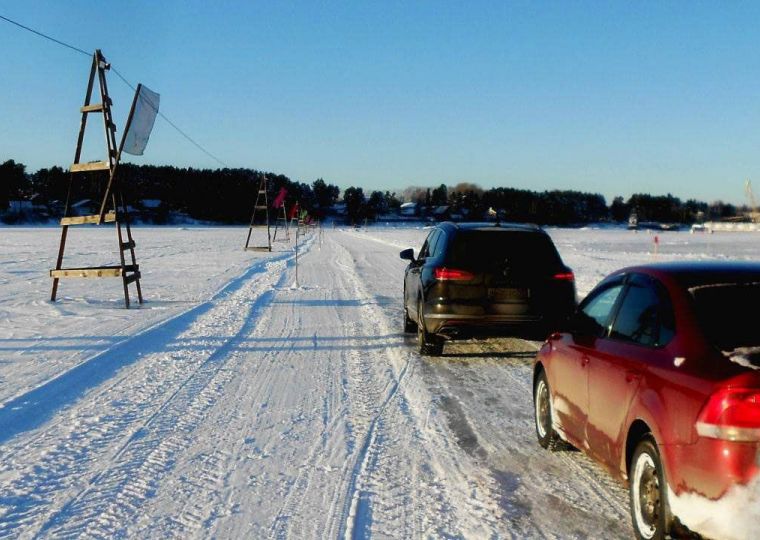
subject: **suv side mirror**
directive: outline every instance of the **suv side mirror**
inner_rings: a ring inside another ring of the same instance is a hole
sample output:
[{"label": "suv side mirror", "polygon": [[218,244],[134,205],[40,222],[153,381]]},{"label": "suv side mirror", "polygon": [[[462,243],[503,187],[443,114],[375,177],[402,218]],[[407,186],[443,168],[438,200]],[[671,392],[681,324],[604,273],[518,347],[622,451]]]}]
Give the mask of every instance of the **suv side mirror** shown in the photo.
[{"label": "suv side mirror", "polygon": [[406,260],[412,261],[413,262],[415,260],[414,255],[414,250],[413,248],[409,248],[402,251],[401,251],[399,255],[401,259]]}]

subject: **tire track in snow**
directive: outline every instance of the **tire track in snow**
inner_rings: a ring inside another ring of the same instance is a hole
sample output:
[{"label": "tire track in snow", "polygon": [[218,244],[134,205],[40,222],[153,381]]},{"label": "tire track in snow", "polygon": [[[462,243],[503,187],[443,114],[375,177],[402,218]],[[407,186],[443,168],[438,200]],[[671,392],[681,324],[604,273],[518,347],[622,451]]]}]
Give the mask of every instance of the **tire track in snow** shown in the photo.
[{"label": "tire track in snow", "polygon": [[227,283],[207,301],[186,311],[154,325],[85,360],[78,365],[41,384],[35,388],[4,403],[0,410],[0,444],[6,443],[16,436],[41,425],[62,409],[78,400],[89,390],[105,382],[119,370],[136,362],[143,356],[154,351],[153,342],[166,343],[208,312],[219,302],[238,292],[253,275],[264,272],[268,265],[290,258],[290,253],[255,262],[240,276]]},{"label": "tire track in snow", "polygon": [[[538,447],[533,434],[533,416],[528,419],[516,419],[509,431],[517,437],[506,439],[499,433],[492,437],[489,431],[482,432],[484,425],[478,422],[473,424],[479,439],[487,441],[496,459],[486,460],[496,480],[506,474],[502,505],[533,508],[527,516],[530,520],[520,519],[514,523],[519,533],[517,537],[556,537],[556,528],[546,526],[546,522],[536,512],[548,496],[590,516],[628,522],[628,513],[620,485],[597,464],[581,452],[570,451],[549,452]],[[477,365],[504,366],[500,373],[509,379],[510,395],[516,395],[519,403],[528,400],[525,409],[532,411],[532,371],[530,363],[504,365],[502,359],[495,356],[478,359]],[[435,382],[449,393],[471,396],[486,383],[479,381],[462,382],[460,366],[450,363],[441,363],[429,371]],[[469,353],[473,347],[482,353],[513,351],[536,350],[536,343],[517,339],[505,341],[499,340],[467,345]],[[539,485],[539,490],[524,490],[528,485]],[[607,537],[614,537],[620,533],[607,531]],[[562,470],[555,476],[550,472]],[[520,480],[516,482],[515,473]]]},{"label": "tire track in snow", "polygon": [[[404,360],[398,349],[385,348],[383,352],[393,366],[401,363],[400,369],[393,377],[382,401],[373,414],[350,472],[345,498],[339,517],[338,538],[357,538],[370,527],[372,520],[366,496],[363,492],[363,484],[367,482],[366,477],[370,471],[372,462],[376,460],[379,452],[378,443],[383,424],[383,417],[389,404],[395,399],[409,371],[415,356],[408,352]],[[351,260],[352,265],[346,265],[336,261],[346,272],[347,277],[360,297],[367,298],[371,296],[359,278],[355,262],[348,251],[342,248]],[[373,313],[364,320],[374,321],[374,326],[379,327],[381,332],[385,334],[393,333],[383,312],[374,306],[368,304],[367,308]]]},{"label": "tire track in snow", "polygon": [[[110,537],[125,533],[125,525],[134,521],[134,516],[143,502],[154,493],[164,476],[173,468],[176,457],[191,445],[193,432],[204,420],[235,374],[231,369],[224,369],[233,356],[240,355],[236,350],[257,326],[261,314],[274,298],[274,290],[270,288],[251,302],[239,331],[214,350],[202,364],[161,406],[133,435],[111,460],[111,466],[94,477],[89,484],[56,515],[50,518],[41,531],[46,535],[61,538],[75,537],[83,533],[89,536]],[[231,302],[218,320],[234,320],[241,307],[250,303],[246,299],[239,302]],[[214,460],[207,460],[201,475],[206,482],[217,483],[220,477],[213,469]],[[283,268],[273,286],[276,290],[285,284],[288,274]],[[271,287],[271,271],[264,282]],[[187,514],[191,517],[186,524],[193,525],[192,514]]]},{"label": "tire track in snow", "polygon": [[[387,392],[377,388],[377,375],[372,372],[372,367],[358,350],[349,350],[341,354],[339,385],[335,384],[332,378],[328,384],[335,389],[339,388],[343,409],[341,414],[335,415],[328,423],[323,416],[322,435],[311,444],[294,480],[290,482],[282,504],[277,511],[269,530],[273,538],[285,538],[300,533],[291,531],[291,517],[298,514],[298,509],[308,495],[317,472],[321,470],[319,463],[322,457],[321,453],[336,428],[343,426],[347,433],[348,456],[353,459],[358,436],[362,440],[360,432],[375,414],[380,400],[384,397],[388,399]],[[351,298],[366,298],[364,294],[357,290],[353,281],[346,279],[347,274],[341,270],[350,268],[335,257],[329,261],[339,267],[333,275],[340,278],[336,281],[337,289],[348,293]],[[333,522],[335,515],[343,509],[344,490],[337,490],[334,497],[323,512],[327,519],[326,534],[331,537],[335,536],[335,526],[328,524]],[[339,320],[338,324],[347,328],[346,339],[357,338],[368,334],[362,319],[358,321],[349,316],[346,321],[342,321],[343,311],[339,310],[335,313]],[[340,469],[337,485],[345,485],[349,483],[352,467],[345,466]],[[355,306],[363,310],[365,305],[360,301]],[[338,245],[331,241],[330,246]]]},{"label": "tire track in snow", "polygon": [[[496,484],[488,473],[472,462],[453,439],[448,429],[440,424],[430,430],[425,416],[432,397],[422,379],[414,374],[419,357],[412,347],[401,346],[384,350],[398,377],[400,363],[408,368],[394,395],[376,421],[374,438],[369,440],[362,460],[355,469],[349,512],[342,521],[338,536],[359,538],[382,531],[389,526],[404,536],[480,536],[497,530],[502,511],[495,502]],[[353,259],[348,248],[344,247],[353,263],[345,266],[362,295],[371,297],[370,288],[378,298],[400,298],[400,294],[387,290],[401,288],[394,285],[389,287],[384,280],[388,272],[396,273],[386,254],[373,252],[368,259],[365,251],[358,251],[360,259]],[[400,309],[400,300],[373,304],[367,317],[381,333],[390,333]],[[395,400],[399,409],[387,406]],[[400,449],[411,444],[410,453]],[[410,474],[415,481],[410,484]]]},{"label": "tire track in snow", "polygon": [[[99,476],[97,461],[109,463],[114,459],[114,444],[118,444],[117,458],[130,444],[140,442],[143,431],[128,429],[137,421],[143,421],[152,403],[161,402],[158,395],[167,388],[175,388],[174,397],[184,392],[201,391],[202,387],[195,383],[203,373],[216,366],[214,360],[200,363],[198,376],[186,374],[182,368],[195,356],[214,353],[214,340],[190,340],[191,358],[173,358],[171,352],[158,356],[147,354],[137,365],[138,375],[146,378],[122,399],[112,399],[112,393],[124,386],[134,385],[135,381],[125,379],[134,369],[127,370],[109,385],[73,408],[72,412],[50,423],[29,442],[19,439],[17,444],[0,453],[4,466],[0,471],[0,480],[6,487],[0,499],[0,537],[17,535],[28,528],[39,526],[41,520],[53,517],[48,526],[56,523],[54,515],[61,515],[65,494],[75,488],[82,495],[81,487]],[[207,302],[161,324],[96,357],[88,363],[106,360],[122,362],[119,368],[138,361],[130,356],[141,348],[134,340],[147,339],[155,346],[166,348],[175,343],[183,328],[191,328],[204,320],[214,321],[213,314],[241,298],[261,290],[260,282],[251,282],[249,278],[275,263],[270,259],[255,264],[241,276],[231,281]],[[24,465],[24,454],[34,454],[36,448],[41,457],[36,463]],[[160,450],[172,453],[171,445]],[[75,371],[80,377],[89,372]],[[10,473],[13,479],[4,481]],[[58,377],[52,384],[60,384]],[[74,426],[65,425],[73,420]],[[65,508],[72,508],[72,501]]]}]

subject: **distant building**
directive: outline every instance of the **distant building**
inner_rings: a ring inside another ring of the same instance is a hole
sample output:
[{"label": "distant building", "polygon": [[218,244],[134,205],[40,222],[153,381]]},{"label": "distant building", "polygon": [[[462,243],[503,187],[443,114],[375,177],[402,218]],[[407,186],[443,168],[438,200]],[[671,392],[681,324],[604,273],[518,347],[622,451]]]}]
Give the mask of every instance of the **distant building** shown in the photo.
[{"label": "distant building", "polygon": [[451,219],[450,205],[442,205],[435,208],[432,213],[433,218],[437,221],[446,221]]},{"label": "distant building", "polygon": [[139,204],[144,208],[153,210],[157,209],[162,205],[162,201],[158,199],[142,199]]},{"label": "distant building", "polygon": [[418,204],[415,202],[402,203],[400,207],[399,212],[402,217],[414,217],[418,215]]},{"label": "distant building", "polygon": [[345,215],[347,210],[346,209],[346,204],[342,202],[340,203],[336,203],[330,207],[330,213],[341,216]]},{"label": "distant building", "polygon": [[9,200],[9,209],[11,212],[19,214],[24,213],[30,213],[33,209],[33,205],[32,201],[26,200]]}]

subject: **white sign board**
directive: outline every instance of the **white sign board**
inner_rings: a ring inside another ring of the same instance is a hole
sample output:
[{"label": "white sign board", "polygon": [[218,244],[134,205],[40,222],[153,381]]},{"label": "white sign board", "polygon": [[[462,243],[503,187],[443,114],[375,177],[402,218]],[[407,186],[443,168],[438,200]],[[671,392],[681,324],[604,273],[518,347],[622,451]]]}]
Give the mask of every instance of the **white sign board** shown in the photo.
[{"label": "white sign board", "polygon": [[154,125],[155,119],[158,113],[160,99],[160,95],[151,91],[143,85],[139,85],[138,87],[132,119],[124,142],[123,151],[133,155],[143,155],[145,148]]}]

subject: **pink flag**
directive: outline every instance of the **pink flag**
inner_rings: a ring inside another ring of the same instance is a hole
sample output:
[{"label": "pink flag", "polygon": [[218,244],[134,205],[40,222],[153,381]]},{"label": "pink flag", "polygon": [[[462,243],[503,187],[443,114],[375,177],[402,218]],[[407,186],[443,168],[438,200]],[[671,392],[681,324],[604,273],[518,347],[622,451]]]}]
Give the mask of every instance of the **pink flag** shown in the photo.
[{"label": "pink flag", "polygon": [[273,204],[273,208],[279,208],[283,206],[285,198],[287,194],[287,191],[283,186],[274,200]]},{"label": "pink flag", "polygon": [[296,202],[291,209],[290,213],[288,217],[290,219],[294,219],[296,216],[298,212],[298,203]]}]

